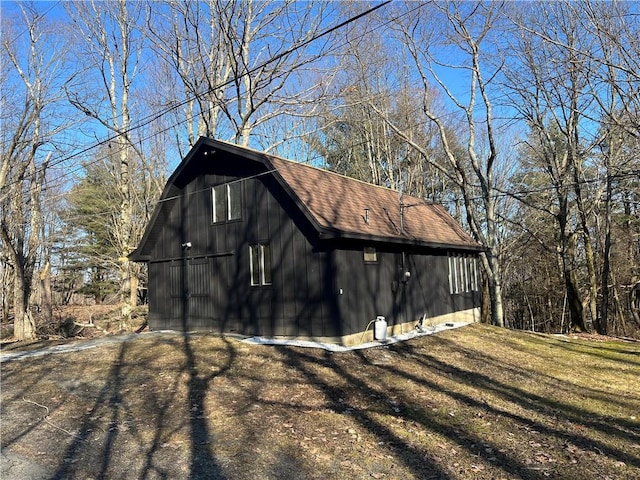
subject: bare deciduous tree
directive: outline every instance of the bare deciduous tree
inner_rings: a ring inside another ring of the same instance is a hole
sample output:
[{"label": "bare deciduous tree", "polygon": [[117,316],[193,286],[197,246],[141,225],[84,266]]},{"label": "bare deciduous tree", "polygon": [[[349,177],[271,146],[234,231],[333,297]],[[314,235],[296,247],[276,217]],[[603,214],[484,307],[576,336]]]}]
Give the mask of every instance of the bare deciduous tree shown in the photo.
[{"label": "bare deciduous tree", "polygon": [[[412,16],[400,18],[396,25],[399,40],[408,50],[412,58],[415,74],[422,88],[422,106],[425,117],[436,126],[445,158],[431,156],[429,151],[386,117],[396,132],[401,135],[410,146],[418,151],[436,168],[446,175],[451,175],[462,197],[467,222],[473,234],[488,249],[481,255],[488,282],[492,323],[504,326],[500,258],[500,232],[497,214],[498,198],[496,167],[499,159],[497,135],[490,88],[491,78],[497,73],[484,58],[484,47],[489,45],[488,39],[502,15],[502,5],[497,3],[486,4],[462,2],[433,3]],[[463,137],[449,127],[455,117],[437,112],[433,109],[432,96],[435,82],[464,120],[465,132]],[[465,95],[457,92],[440,76],[443,68],[463,72],[468,81]],[[464,144],[464,149],[455,148],[460,143]]]},{"label": "bare deciduous tree", "polygon": [[[160,68],[166,79],[161,95],[161,105],[175,108],[178,145],[180,152],[193,145],[200,135],[214,136],[247,146],[251,135],[258,134],[257,130],[286,116],[293,117],[303,114],[304,107],[317,106],[317,92],[321,92],[322,80],[305,69],[323,55],[322,47],[295,49],[315,36],[320,30],[332,5],[319,2],[297,2],[290,0],[275,2],[254,0],[226,2],[215,0],[200,2],[173,0],[165,4],[148,3],[154,15],[154,22],[148,25],[148,34],[155,52],[162,61]],[[278,140],[271,138],[266,144],[271,145]]]},{"label": "bare deciduous tree", "polygon": [[0,167],[0,203],[2,210],[0,229],[3,269],[10,270],[13,289],[12,302],[14,317],[14,336],[20,340],[32,338],[36,335],[36,324],[30,308],[30,298],[34,284],[34,272],[43,252],[43,190],[52,153],[52,138],[65,127],[56,116],[62,100],[54,83],[63,69],[64,47],[61,43],[58,49],[49,47],[55,43],[51,28],[37,11],[27,6],[21,6],[21,15],[3,20],[2,62],[4,66],[2,76],[2,161]]},{"label": "bare deciduous tree", "polygon": [[[573,328],[580,330],[589,328],[584,306],[597,332],[606,333],[608,329],[609,266],[611,247],[611,209],[614,195],[612,179],[620,174],[621,144],[622,132],[634,133],[633,118],[638,110],[638,77],[629,63],[630,57],[627,52],[637,45],[637,29],[628,19],[623,4],[608,5],[593,3],[556,2],[552,4],[536,4],[527,10],[513,9],[512,19],[517,27],[516,41],[510,48],[505,89],[509,93],[512,106],[526,122],[531,132],[528,154],[537,159],[539,171],[547,176],[549,185],[556,194],[552,205],[535,205],[536,209],[547,209],[549,216],[558,226],[558,250],[562,264],[562,274]],[[592,182],[594,175],[600,175],[603,182]],[[607,147],[605,155],[599,152],[605,143]],[[599,243],[597,235],[601,230],[604,237]],[[586,285],[584,294],[580,284]]]},{"label": "bare deciduous tree", "polygon": [[[76,2],[66,6],[74,27],[73,31],[83,67],[67,82],[66,91],[70,102],[89,119],[108,131],[111,136],[106,145],[112,153],[101,157],[110,163],[110,171],[117,187],[117,212],[110,216],[110,228],[117,255],[113,260],[117,262],[121,284],[120,291],[123,327],[128,323],[132,307],[136,306],[138,281],[141,275],[140,266],[128,260],[128,255],[135,247],[141,235],[148,217],[148,205],[159,192],[158,183],[149,180],[157,170],[157,165],[163,158],[148,158],[144,150],[144,140],[140,135],[140,129],[134,131],[133,116],[144,111],[142,89],[137,87],[141,80],[142,63],[151,61],[144,57],[144,38],[139,30],[143,20],[143,4],[119,0],[114,2]],[[138,186],[142,184],[148,186],[141,199]]]}]

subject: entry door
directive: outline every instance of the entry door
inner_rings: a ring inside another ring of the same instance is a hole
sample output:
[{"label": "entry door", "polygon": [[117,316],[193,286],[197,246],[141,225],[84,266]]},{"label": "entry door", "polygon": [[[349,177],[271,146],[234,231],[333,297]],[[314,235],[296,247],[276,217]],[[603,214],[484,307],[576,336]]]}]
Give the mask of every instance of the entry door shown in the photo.
[{"label": "entry door", "polygon": [[190,319],[204,319],[211,317],[210,306],[210,299],[209,286],[210,272],[208,259],[207,258],[189,260],[188,264],[187,273],[188,277],[187,281],[188,291],[188,311]]},{"label": "entry door", "polygon": [[171,267],[171,291],[172,317],[188,322],[190,327],[194,327],[213,317],[213,307],[210,294],[210,287],[211,269],[207,258],[185,260]]}]

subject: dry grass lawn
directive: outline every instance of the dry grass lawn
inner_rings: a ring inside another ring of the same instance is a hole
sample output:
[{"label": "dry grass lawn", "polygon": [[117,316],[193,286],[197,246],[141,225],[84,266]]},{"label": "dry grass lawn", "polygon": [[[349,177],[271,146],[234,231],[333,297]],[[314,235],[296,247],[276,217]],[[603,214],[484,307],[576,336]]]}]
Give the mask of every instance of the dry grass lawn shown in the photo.
[{"label": "dry grass lawn", "polygon": [[137,339],[76,352],[2,363],[2,450],[37,462],[55,479],[344,479],[640,479],[640,343],[547,336],[474,325],[389,346],[344,353],[289,347],[256,346],[208,335],[142,334]]}]

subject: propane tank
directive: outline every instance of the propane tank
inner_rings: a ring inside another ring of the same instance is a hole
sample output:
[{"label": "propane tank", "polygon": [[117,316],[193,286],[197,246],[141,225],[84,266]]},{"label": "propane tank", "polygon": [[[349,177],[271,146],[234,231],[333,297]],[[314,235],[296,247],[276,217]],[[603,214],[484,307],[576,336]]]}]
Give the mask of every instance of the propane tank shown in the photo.
[{"label": "propane tank", "polygon": [[380,341],[386,340],[387,334],[387,323],[384,316],[377,316],[374,326],[374,339]]}]

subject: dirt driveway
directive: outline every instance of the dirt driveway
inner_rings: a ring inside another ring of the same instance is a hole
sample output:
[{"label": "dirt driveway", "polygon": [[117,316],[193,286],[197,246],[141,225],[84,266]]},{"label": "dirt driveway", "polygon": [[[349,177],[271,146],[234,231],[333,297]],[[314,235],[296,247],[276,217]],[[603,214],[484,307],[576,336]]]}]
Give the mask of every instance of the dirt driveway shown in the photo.
[{"label": "dirt driveway", "polygon": [[34,354],[2,363],[1,415],[2,479],[282,479],[532,479],[640,479],[640,426],[637,415],[640,398],[640,350],[637,344],[560,339],[476,325],[388,346],[345,352],[284,346],[249,345],[238,340],[211,336],[156,333],[95,341],[55,355]]}]

